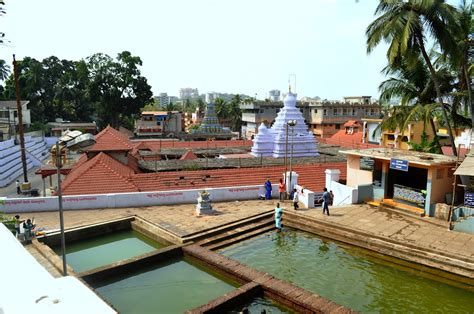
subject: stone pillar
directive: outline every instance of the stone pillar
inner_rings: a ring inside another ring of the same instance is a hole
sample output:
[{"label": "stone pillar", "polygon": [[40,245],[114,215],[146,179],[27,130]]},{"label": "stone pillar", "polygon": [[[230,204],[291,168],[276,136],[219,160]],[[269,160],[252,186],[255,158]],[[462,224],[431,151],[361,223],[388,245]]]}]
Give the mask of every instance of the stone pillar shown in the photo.
[{"label": "stone pillar", "polygon": [[[290,171],[286,172],[286,179],[285,183],[287,188],[287,190],[290,194],[292,190],[298,183],[298,177],[299,175],[294,171],[291,172],[291,184],[290,181]],[[284,173],[283,176],[285,179]]]},{"label": "stone pillar", "polygon": [[388,183],[389,166],[389,162],[383,161],[382,166],[382,175],[381,186],[383,189],[383,195],[382,199],[386,198],[387,197]]},{"label": "stone pillar", "polygon": [[367,121],[363,121],[362,137],[362,143],[364,143],[368,142],[368,138],[366,138],[366,131],[367,125]]},{"label": "stone pillar", "polygon": [[326,169],[325,172],[326,175],[325,186],[328,190],[328,191],[333,189],[332,188],[331,185],[332,185],[332,181],[339,181],[340,177],[340,170],[338,169]]}]

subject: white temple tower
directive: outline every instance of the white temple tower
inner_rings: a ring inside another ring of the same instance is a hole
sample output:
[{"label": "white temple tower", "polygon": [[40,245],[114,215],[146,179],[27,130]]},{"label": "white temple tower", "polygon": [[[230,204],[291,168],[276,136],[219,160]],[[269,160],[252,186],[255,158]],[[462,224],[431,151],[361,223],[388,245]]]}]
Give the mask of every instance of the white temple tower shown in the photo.
[{"label": "white temple tower", "polygon": [[[255,136],[253,146],[251,152],[254,156],[263,157],[271,156],[276,157],[285,157],[285,153],[289,157],[312,157],[319,156],[317,149],[317,141],[313,134],[309,131],[302,114],[296,106],[296,95],[290,92],[286,96],[284,100],[284,106],[278,114],[272,127],[268,129],[262,124],[259,128],[259,133]],[[297,121],[294,127],[287,125],[290,120]],[[287,139],[287,130],[288,132],[288,142]]]}]

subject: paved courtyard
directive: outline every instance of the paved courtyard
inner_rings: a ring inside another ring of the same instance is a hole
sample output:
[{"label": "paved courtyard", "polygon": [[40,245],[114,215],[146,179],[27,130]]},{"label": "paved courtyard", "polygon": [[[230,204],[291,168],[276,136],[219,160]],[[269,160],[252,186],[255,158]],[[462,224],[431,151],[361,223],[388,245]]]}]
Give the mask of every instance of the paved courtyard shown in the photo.
[{"label": "paved courtyard", "polygon": [[[323,216],[320,208],[298,210],[300,214],[312,216],[327,222],[376,236],[389,238],[413,245],[429,248],[443,252],[460,255],[474,263],[474,235],[448,230],[447,223],[431,218],[420,218],[408,216],[387,210],[383,210],[365,205],[353,205],[342,207],[331,207],[331,216]],[[244,218],[271,210],[275,207],[277,200],[270,201],[250,201],[213,203],[218,212],[216,215],[199,217],[194,215],[195,205],[191,204],[111,209],[100,209],[64,212],[66,228],[80,226],[115,219],[132,215],[137,215],[165,228],[170,231],[181,236]],[[34,217],[38,226],[51,230],[59,228],[59,217],[58,212],[42,212],[40,213],[21,213],[23,218]],[[287,211],[293,211],[291,202],[285,202],[283,206]]]}]

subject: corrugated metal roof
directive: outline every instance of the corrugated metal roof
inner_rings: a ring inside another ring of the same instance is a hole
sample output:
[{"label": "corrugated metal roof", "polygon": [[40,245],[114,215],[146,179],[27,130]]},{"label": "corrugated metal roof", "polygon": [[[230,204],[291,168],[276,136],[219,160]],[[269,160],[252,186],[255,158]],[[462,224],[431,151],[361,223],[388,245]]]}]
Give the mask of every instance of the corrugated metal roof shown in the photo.
[{"label": "corrugated metal roof", "polygon": [[456,170],[454,173],[455,175],[459,175],[474,176],[474,155],[467,155],[464,160]]}]

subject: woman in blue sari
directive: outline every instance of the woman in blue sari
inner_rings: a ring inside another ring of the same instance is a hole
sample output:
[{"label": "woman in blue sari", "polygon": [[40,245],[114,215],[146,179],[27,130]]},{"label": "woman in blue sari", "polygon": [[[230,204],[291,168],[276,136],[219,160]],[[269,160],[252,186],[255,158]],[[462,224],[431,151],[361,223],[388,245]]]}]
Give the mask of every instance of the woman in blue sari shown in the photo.
[{"label": "woman in blue sari", "polygon": [[280,206],[280,203],[277,203],[275,210],[274,216],[275,218],[275,225],[277,229],[277,232],[280,232],[282,229],[282,218],[283,210]]},{"label": "woman in blue sari", "polygon": [[267,177],[267,179],[264,185],[265,187],[265,191],[266,191],[265,195],[265,199],[268,200],[270,200],[272,195],[272,185],[269,179]]}]

